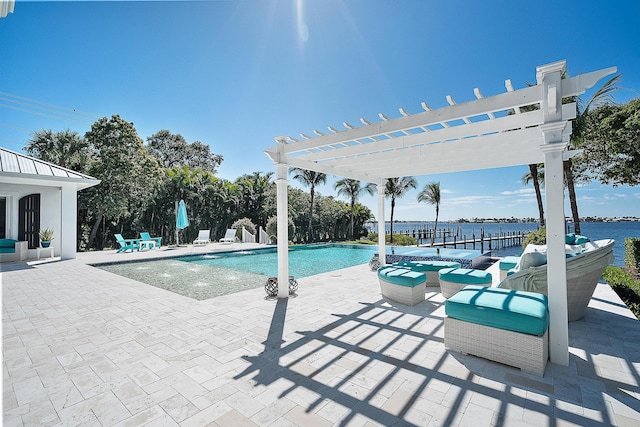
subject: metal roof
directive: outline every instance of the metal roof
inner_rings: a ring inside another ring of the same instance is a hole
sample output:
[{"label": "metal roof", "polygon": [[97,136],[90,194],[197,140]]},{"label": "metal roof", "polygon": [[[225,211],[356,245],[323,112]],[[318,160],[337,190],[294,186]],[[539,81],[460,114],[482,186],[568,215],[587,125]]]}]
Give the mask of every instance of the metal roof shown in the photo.
[{"label": "metal roof", "polygon": [[0,0],[0,18],[2,18],[6,17],[9,13],[13,13],[14,12],[15,0]]},{"label": "metal roof", "polygon": [[98,184],[100,180],[84,174],[38,159],[31,157],[0,147],[0,179],[5,183],[8,178],[41,179],[42,181],[53,182],[59,181],[70,182],[76,182],[79,188],[86,188]]}]

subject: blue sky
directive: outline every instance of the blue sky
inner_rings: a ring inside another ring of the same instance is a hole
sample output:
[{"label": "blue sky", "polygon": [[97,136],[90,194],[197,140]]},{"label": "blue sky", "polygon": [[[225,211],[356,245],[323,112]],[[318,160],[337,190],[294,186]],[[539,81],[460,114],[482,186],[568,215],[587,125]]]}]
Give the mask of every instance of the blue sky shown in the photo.
[{"label": "blue sky", "polygon": [[[565,59],[570,76],[614,66],[624,75],[617,102],[626,102],[640,95],[640,2],[630,1],[429,1],[249,0],[245,1],[155,2],[16,2],[14,13],[0,20],[0,145],[19,152],[36,129],[74,130],[83,135],[97,118],[117,114],[134,124],[142,140],[162,129],[181,134],[190,142],[201,141],[225,157],[217,176],[232,180],[245,173],[275,170],[263,151],[274,144],[274,136],[308,134],[331,126],[342,129],[341,122],[359,123],[360,116],[375,122],[379,113],[399,118],[399,106],[411,113],[420,112],[423,100],[433,108],[445,107],[447,94],[460,103],[475,99],[473,89],[477,86],[485,97],[505,92],[504,81],[510,78],[516,90],[535,80],[536,66]],[[417,192],[429,181],[440,181],[443,194],[440,219],[479,217],[537,217],[534,190],[520,183],[527,166],[509,168],[418,177],[419,188],[398,201],[395,217],[400,220],[434,220],[434,207],[416,203]],[[640,216],[640,187],[610,187],[595,183],[577,188],[580,216]],[[331,178],[319,191],[322,195],[335,195]],[[376,212],[376,199],[363,196],[360,201]]]}]

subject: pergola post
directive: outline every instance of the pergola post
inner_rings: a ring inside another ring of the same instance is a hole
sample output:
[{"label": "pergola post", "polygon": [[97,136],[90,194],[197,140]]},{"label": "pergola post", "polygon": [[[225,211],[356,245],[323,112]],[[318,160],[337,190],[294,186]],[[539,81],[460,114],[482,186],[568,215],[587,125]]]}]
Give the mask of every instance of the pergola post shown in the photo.
[{"label": "pergola post", "polygon": [[384,208],[385,190],[385,185],[381,183],[377,184],[378,206],[378,249],[380,266],[386,265],[386,259],[385,220]]},{"label": "pergola post", "polygon": [[563,132],[568,122],[562,120],[562,74],[565,69],[564,62],[537,68],[537,83],[543,85],[543,96],[541,106],[544,116],[544,124],[539,125],[544,137],[544,145],[540,146],[544,154],[546,203],[547,215],[546,227],[547,241],[547,277],[550,321],[549,332],[549,353],[551,362],[565,366],[569,366],[568,335],[568,321],[565,242],[564,190],[563,159],[568,143],[563,141]]},{"label": "pergola post", "polygon": [[[276,179],[277,201],[277,243],[278,265],[278,298],[288,298],[289,294],[288,281],[288,236],[288,165],[284,163],[276,163]],[[277,139],[279,151],[283,148],[287,140],[281,139]]]}]

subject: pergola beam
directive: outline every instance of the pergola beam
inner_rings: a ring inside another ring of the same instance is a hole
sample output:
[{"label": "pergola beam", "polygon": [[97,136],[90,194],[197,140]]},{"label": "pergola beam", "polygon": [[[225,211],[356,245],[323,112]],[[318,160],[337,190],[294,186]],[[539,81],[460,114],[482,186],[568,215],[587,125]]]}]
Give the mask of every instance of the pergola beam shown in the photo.
[{"label": "pergola beam", "polygon": [[[568,340],[566,286],[566,268],[564,254],[564,184],[562,162],[576,153],[567,150],[571,133],[571,119],[576,117],[576,103],[562,104],[563,98],[582,94],[604,77],[616,72],[615,66],[570,78],[561,79],[566,67],[564,60],[536,68],[537,85],[514,90],[509,79],[505,81],[506,93],[484,98],[478,89],[474,90],[475,100],[458,104],[449,96],[449,106],[434,110],[422,102],[423,112],[412,114],[401,108],[399,118],[391,119],[380,112],[381,122],[373,123],[361,118],[362,127],[356,127],[344,122],[344,132],[329,127],[330,135],[315,131],[316,138],[301,134],[305,140],[299,141],[289,137],[278,137],[276,146],[265,151],[278,167],[278,202],[280,206],[286,203],[285,169],[290,166],[375,183],[378,189],[379,248],[380,260],[384,263],[385,246],[384,233],[384,183],[387,178],[414,175],[425,175],[540,163],[545,162],[546,184],[549,307],[551,323],[549,337],[550,358],[553,363],[568,365]],[[278,248],[279,266],[286,259],[287,243],[283,241],[288,220],[278,217]],[[539,110],[523,112],[521,106],[537,105]],[[285,281],[287,269],[281,266],[278,279]]]}]

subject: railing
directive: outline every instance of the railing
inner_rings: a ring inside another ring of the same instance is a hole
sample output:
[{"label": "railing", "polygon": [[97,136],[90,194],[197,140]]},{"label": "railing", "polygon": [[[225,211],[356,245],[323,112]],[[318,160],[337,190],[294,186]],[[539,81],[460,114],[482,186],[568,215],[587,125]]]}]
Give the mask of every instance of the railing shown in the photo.
[{"label": "railing", "polygon": [[255,243],[255,236],[249,232],[243,227],[242,230],[242,242],[245,243]]},{"label": "railing", "polygon": [[263,244],[269,244],[269,236],[264,229],[260,226],[259,228],[258,235],[258,243]]}]

